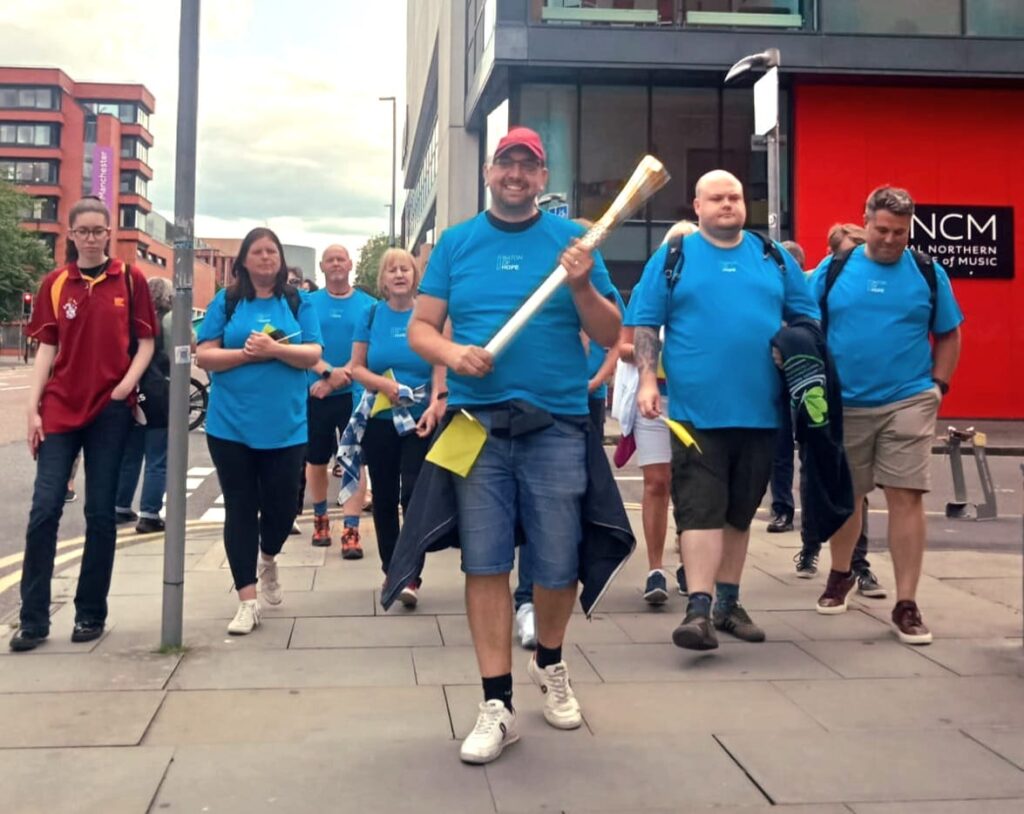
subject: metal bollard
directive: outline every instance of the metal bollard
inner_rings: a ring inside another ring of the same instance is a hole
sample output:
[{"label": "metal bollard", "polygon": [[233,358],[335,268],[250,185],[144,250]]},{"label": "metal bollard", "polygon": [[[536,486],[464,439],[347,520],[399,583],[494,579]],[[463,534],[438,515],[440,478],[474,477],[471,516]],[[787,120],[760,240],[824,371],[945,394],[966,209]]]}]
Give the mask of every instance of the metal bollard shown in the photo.
[{"label": "metal bollard", "polygon": [[[987,460],[986,452],[987,436],[971,427],[961,431],[951,426],[947,429],[947,444],[954,489],[954,500],[946,503],[946,518],[959,519],[988,520],[996,519],[998,515],[996,496]],[[962,445],[966,441],[971,443],[971,450],[977,466],[979,480],[984,500],[981,504],[970,503],[967,498],[967,492],[962,459]]]}]

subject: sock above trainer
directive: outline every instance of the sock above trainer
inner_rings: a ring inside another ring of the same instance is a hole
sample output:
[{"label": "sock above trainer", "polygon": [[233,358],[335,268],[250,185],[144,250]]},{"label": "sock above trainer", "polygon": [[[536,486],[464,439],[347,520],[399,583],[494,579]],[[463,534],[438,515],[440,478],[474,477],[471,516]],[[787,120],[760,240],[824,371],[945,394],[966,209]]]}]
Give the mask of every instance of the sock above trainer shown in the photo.
[{"label": "sock above trainer", "polygon": [[513,711],[512,700],[513,681],[511,673],[493,677],[483,677],[482,682],[485,701],[496,700],[500,700],[510,712]]},{"label": "sock above trainer", "polygon": [[353,528],[358,529],[360,524],[360,519],[359,515],[345,515],[343,519],[343,528]]},{"label": "sock above trainer", "polygon": [[716,582],[716,593],[715,612],[720,615],[729,615],[738,603],[740,586],[736,584]]},{"label": "sock above trainer", "polygon": [[698,592],[689,594],[689,601],[687,609],[687,614],[694,613],[698,615],[708,617],[711,613],[711,608],[712,598],[710,594],[702,592]]},{"label": "sock above trainer", "polygon": [[327,501],[326,499],[322,501],[314,502],[313,508],[315,516],[322,516],[327,514]]}]

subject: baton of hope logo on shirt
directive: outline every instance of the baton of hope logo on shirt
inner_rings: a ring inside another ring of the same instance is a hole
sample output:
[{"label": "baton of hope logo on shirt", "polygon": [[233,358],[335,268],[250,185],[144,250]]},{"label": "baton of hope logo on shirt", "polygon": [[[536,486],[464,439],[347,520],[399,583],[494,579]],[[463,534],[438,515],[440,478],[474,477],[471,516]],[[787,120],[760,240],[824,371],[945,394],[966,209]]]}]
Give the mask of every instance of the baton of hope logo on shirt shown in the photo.
[{"label": "baton of hope logo on shirt", "polygon": [[503,254],[497,256],[496,271],[510,272],[519,271],[522,263],[524,259],[524,255],[520,254]]}]

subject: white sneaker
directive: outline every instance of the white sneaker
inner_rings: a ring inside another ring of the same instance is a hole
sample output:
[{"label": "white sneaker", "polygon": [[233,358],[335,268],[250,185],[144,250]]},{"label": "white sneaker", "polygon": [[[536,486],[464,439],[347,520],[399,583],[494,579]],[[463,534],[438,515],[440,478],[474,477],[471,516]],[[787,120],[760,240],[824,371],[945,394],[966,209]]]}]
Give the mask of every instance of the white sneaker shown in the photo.
[{"label": "white sneaker", "polygon": [[260,611],[257,599],[241,601],[238,609],[234,617],[227,627],[227,632],[232,635],[247,635],[260,625]]},{"label": "white sneaker", "polygon": [[263,598],[268,604],[276,606],[282,603],[283,599],[282,589],[279,580],[277,561],[266,562],[260,555],[257,571],[257,581]]},{"label": "white sneaker", "polygon": [[533,650],[537,645],[536,627],[534,605],[531,603],[525,603],[516,611],[516,626],[517,636],[523,648]]},{"label": "white sneaker", "polygon": [[580,707],[570,683],[566,664],[564,660],[543,669],[539,668],[535,656],[529,660],[528,671],[530,677],[541,689],[545,696],[544,717],[551,726],[561,729],[575,729],[582,725],[582,717]]},{"label": "white sneaker", "polygon": [[515,714],[507,709],[501,700],[491,700],[480,703],[476,726],[463,742],[460,751],[460,759],[466,763],[479,764],[488,763],[498,758],[505,747],[519,740]]}]

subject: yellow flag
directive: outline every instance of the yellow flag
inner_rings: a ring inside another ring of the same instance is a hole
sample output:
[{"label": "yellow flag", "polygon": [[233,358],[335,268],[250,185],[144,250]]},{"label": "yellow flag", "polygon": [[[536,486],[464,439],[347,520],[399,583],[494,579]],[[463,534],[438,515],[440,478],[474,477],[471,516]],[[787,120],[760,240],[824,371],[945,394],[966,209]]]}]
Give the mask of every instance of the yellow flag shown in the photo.
[{"label": "yellow flag", "polygon": [[661,380],[667,380],[667,375],[664,366],[664,358],[663,353],[659,353],[657,369],[656,373],[656,377]]},{"label": "yellow flag", "polygon": [[482,424],[468,413],[463,410],[456,414],[425,456],[427,460],[462,477],[467,477],[487,440],[487,430]]},{"label": "yellow flag", "polygon": [[699,445],[693,437],[681,423],[672,420],[663,415],[660,417],[666,424],[675,436],[687,447],[695,447],[701,455],[702,451]]},{"label": "yellow flag", "polygon": [[[384,411],[391,409],[393,404],[385,393],[379,391],[372,406],[370,416],[371,418]],[[391,380],[395,379],[392,368],[384,372],[383,377]]]}]

